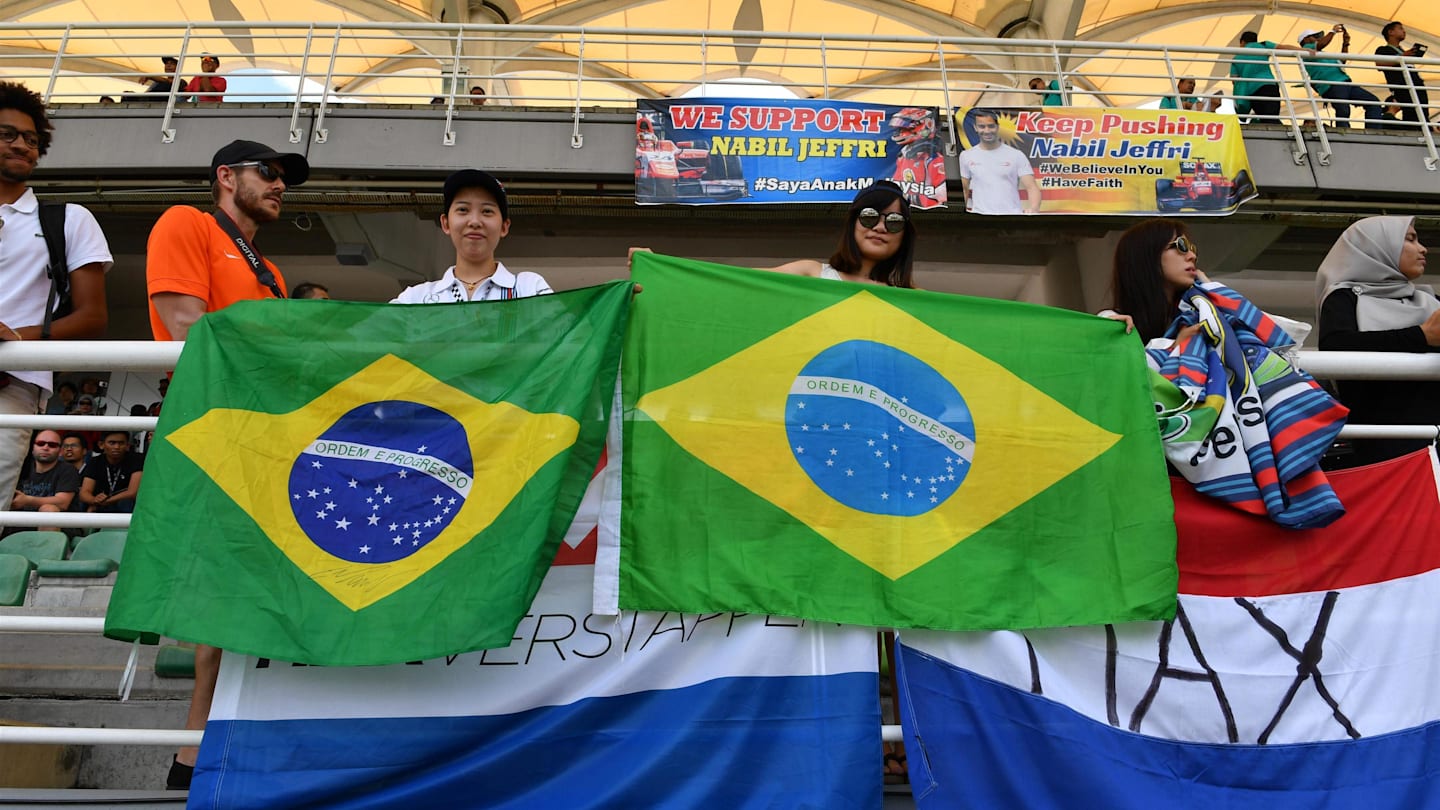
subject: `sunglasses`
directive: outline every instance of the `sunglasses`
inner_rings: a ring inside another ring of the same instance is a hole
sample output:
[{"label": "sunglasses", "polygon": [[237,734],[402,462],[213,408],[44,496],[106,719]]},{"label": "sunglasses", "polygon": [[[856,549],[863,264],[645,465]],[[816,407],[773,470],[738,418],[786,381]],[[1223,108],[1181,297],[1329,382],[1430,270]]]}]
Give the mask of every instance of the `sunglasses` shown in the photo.
[{"label": "sunglasses", "polygon": [[284,172],[269,163],[257,161],[247,161],[242,163],[227,164],[231,169],[246,168],[255,168],[257,172],[264,180],[272,182],[277,179],[285,183],[285,177]]},{"label": "sunglasses", "polygon": [[61,446],[59,442],[45,441],[40,441],[38,440],[34,442],[34,446],[38,447],[53,448],[57,448]]},{"label": "sunglasses", "polygon": [[[905,216],[897,211],[883,215],[884,230],[892,234],[902,232],[905,228],[907,220]],[[859,223],[866,229],[872,229],[882,221],[882,216],[876,209],[867,207],[861,210],[857,218]]]},{"label": "sunglasses", "polygon": [[1182,254],[1194,252],[1197,252],[1198,248],[1195,242],[1191,239],[1185,236],[1179,236],[1166,245],[1166,249],[1173,248]]}]

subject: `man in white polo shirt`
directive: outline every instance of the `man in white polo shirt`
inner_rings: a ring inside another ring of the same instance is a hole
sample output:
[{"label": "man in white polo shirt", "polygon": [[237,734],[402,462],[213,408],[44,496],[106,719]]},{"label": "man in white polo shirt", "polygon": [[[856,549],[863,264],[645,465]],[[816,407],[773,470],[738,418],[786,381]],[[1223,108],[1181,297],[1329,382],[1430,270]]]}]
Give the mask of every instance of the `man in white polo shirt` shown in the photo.
[{"label": "man in white polo shirt", "polygon": [[[64,229],[71,311],[45,325],[53,285],[47,272],[49,254],[40,223],[40,204],[27,184],[39,160],[49,149],[52,129],[41,97],[19,83],[0,82],[0,280],[0,341],[100,338],[107,324],[105,273],[113,262],[106,240],[92,214],[80,205],[66,204]],[[0,413],[33,415],[42,411],[54,383],[51,371],[0,372]],[[8,510],[30,441],[29,429],[0,430],[0,510]]]},{"label": "man in white polo shirt", "polygon": [[[961,152],[958,159],[967,211],[984,214],[1034,214],[1040,211],[1041,192],[1028,159],[1023,152],[1000,141],[997,114],[987,110],[976,110],[969,114],[979,141],[976,145]],[[1023,204],[1018,191],[1023,188],[1027,194]]]},{"label": "man in white polo shirt", "polygon": [[508,200],[504,187],[493,177],[480,169],[466,169],[448,176],[443,189],[444,212],[440,220],[442,230],[449,236],[456,251],[456,264],[445,271],[440,279],[411,286],[400,293],[391,303],[435,303],[503,300],[550,293],[552,289],[540,275],[530,272],[512,273],[496,257],[496,248],[509,231]]}]

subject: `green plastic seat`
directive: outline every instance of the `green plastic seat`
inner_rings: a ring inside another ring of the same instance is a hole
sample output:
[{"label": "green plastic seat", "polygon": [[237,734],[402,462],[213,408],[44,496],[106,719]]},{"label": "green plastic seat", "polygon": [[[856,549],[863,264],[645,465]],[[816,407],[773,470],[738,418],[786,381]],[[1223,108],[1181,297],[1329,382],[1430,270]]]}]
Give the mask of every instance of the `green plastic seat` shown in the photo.
[{"label": "green plastic seat", "polygon": [[0,553],[17,554],[26,558],[36,564],[45,560],[64,560],[67,539],[64,532],[32,530],[19,532],[0,540]]},{"label": "green plastic seat", "polygon": [[195,678],[195,648],[169,645],[158,648],[154,669],[157,676],[163,678]]},{"label": "green plastic seat", "polygon": [[23,604],[29,581],[29,575],[33,565],[28,558],[17,554],[0,553],[0,606],[19,606]]},{"label": "green plastic seat", "polygon": [[68,560],[47,560],[36,563],[39,575],[49,577],[104,577],[117,569],[123,556],[126,531],[98,531],[80,539]]}]

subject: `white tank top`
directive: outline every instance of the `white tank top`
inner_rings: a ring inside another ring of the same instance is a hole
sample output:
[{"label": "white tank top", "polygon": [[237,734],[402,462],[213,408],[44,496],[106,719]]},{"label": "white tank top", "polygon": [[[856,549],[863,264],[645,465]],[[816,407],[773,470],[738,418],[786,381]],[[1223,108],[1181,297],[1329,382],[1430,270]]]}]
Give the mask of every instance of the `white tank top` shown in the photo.
[{"label": "white tank top", "polygon": [[823,279],[838,280],[843,280],[839,272],[827,263],[822,263],[822,268],[819,277]]}]

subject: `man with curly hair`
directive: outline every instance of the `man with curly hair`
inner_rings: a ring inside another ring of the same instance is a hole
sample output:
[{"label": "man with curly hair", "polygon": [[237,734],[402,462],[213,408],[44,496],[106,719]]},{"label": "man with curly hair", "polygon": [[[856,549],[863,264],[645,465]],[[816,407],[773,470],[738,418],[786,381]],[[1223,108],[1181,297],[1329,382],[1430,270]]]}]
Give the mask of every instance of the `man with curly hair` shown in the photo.
[{"label": "man with curly hair", "polygon": [[[108,319],[105,295],[105,273],[113,262],[106,239],[90,211],[70,203],[63,208],[70,308],[67,314],[55,314],[59,296],[52,288],[48,250],[40,222],[41,206],[28,183],[38,163],[51,144],[52,130],[42,97],[19,83],[0,82],[0,248],[0,341],[97,338],[103,335]],[[54,385],[51,371],[0,371],[0,413],[34,415],[42,411]],[[30,430],[19,429],[0,429],[0,510],[9,510],[22,463],[30,444]]]}]

